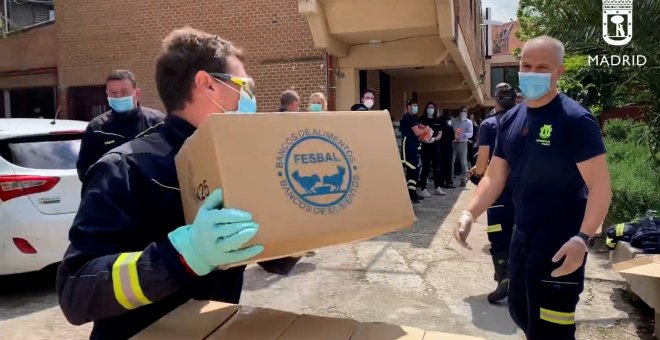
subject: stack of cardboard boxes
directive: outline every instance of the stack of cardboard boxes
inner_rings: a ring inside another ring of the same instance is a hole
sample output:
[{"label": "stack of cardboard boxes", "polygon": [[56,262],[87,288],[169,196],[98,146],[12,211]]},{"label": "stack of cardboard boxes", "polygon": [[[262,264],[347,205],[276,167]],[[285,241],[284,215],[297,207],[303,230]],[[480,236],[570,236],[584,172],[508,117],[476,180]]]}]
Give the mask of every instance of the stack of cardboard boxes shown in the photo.
[{"label": "stack of cardboard boxes", "polygon": [[660,335],[660,255],[651,255],[643,253],[641,250],[633,247],[627,242],[618,242],[615,249],[610,253],[613,269],[626,279],[630,291],[638,296],[643,301],[655,310],[655,334]]},{"label": "stack of cardboard boxes", "polygon": [[237,340],[477,340],[482,338],[447,333],[427,331],[415,328],[378,323],[363,323],[350,319],[324,317],[298,314],[264,308],[253,308],[213,302],[192,301],[166,316],[136,336],[134,340],[181,340],[185,339],[196,340],[222,340],[226,339]]}]

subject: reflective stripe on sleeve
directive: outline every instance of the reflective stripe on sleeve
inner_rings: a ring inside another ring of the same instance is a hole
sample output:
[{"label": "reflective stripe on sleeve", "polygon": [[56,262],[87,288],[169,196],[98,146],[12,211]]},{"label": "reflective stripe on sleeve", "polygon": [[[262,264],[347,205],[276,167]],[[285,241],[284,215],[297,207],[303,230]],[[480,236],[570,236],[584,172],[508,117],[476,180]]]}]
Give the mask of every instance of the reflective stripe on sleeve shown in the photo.
[{"label": "reflective stripe on sleeve", "polygon": [[571,313],[555,311],[543,308],[540,308],[540,319],[553,323],[563,325],[570,325],[575,324],[575,312],[569,312]]},{"label": "reflective stripe on sleeve", "polygon": [[610,248],[614,248],[616,247],[616,243],[612,241],[614,240],[610,239],[612,238],[606,237],[606,245]]},{"label": "reflective stripe on sleeve", "polygon": [[616,237],[620,237],[624,235],[624,230],[625,224],[623,223],[619,224],[617,224],[615,228],[616,236]]},{"label": "reflective stripe on sleeve", "polygon": [[125,308],[130,310],[145,305],[152,303],[144,294],[139,284],[137,269],[137,262],[143,252],[134,252],[132,253],[121,253],[113,265],[112,270],[113,291],[118,302]]}]

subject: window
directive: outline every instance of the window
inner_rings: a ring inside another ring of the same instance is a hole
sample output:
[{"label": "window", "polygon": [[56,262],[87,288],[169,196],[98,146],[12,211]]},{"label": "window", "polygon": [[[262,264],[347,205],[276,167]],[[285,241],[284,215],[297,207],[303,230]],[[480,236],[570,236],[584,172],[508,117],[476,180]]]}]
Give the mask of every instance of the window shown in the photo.
[{"label": "window", "polygon": [[491,67],[491,97],[495,96],[495,91],[497,84],[504,82],[510,85],[515,88],[517,88],[519,84],[518,79],[519,66],[509,66],[505,67]]},{"label": "window", "polygon": [[13,118],[54,118],[56,110],[56,89],[53,87],[37,87],[33,88],[26,88],[9,90],[10,108],[10,116]]},{"label": "window", "polygon": [[54,0],[15,1],[7,0],[7,7],[8,27],[6,27],[9,32],[32,26],[38,24],[54,20],[55,15],[54,10]]},{"label": "window", "polygon": [[10,162],[21,167],[35,169],[76,169],[76,164],[80,148],[81,138],[80,134],[39,137],[31,137],[14,139],[7,141],[4,145],[0,145],[0,153]]}]

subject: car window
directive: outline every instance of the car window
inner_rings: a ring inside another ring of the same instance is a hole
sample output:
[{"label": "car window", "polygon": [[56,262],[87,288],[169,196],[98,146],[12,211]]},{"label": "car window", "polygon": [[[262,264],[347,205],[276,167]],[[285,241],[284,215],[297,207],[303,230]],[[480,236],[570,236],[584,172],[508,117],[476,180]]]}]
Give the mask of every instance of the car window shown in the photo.
[{"label": "car window", "polygon": [[69,136],[54,140],[50,136],[46,138],[36,138],[16,139],[4,142],[3,155],[10,162],[21,167],[36,169],[76,169],[76,164],[80,148],[81,141],[79,137],[73,137]]}]

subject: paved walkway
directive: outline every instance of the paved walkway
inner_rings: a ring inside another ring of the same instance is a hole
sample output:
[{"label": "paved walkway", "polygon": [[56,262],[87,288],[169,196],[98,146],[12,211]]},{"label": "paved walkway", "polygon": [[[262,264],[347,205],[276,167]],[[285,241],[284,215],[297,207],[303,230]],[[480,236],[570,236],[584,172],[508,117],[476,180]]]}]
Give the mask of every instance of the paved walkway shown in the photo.
[{"label": "paved walkway", "polygon": [[[459,213],[465,208],[474,191],[471,185],[466,189],[447,190],[449,196],[429,198],[415,208],[418,221],[412,229],[387,235],[373,240],[319,250],[315,257],[306,258],[289,277],[280,277],[269,274],[254,266],[248,269],[243,304],[264,306],[303,313],[356,318],[361,321],[381,321],[439,331],[481,336],[487,339],[524,339],[510,317],[506,305],[494,306],[487,303],[486,296],[495,286],[483,215],[468,239],[474,250],[464,249],[453,240],[452,229]],[[638,339],[634,325],[627,317],[632,308],[621,299],[624,285],[622,279],[609,268],[606,251],[596,251],[590,255],[588,266],[588,279],[577,314],[579,324],[578,339]]]},{"label": "paved walkway", "polygon": [[[303,313],[354,318],[363,321],[381,321],[433,330],[481,336],[487,339],[519,339],[523,338],[511,320],[505,306],[491,306],[486,301],[486,295],[494,286],[492,266],[488,251],[484,224],[476,225],[469,240],[474,250],[463,249],[453,241],[451,231],[459,212],[463,210],[474,190],[471,186],[466,190],[457,189],[449,190],[446,197],[433,197],[414,207],[419,221],[412,229],[387,235],[373,240],[319,250],[316,256],[305,258],[288,278],[269,274],[255,266],[248,267],[242,304],[261,306]],[[0,292],[0,339],[86,339],[91,326],[73,327],[66,322],[59,309],[53,286],[54,277],[52,273],[10,279],[0,277],[3,283],[13,282]],[[645,324],[629,304],[622,299],[624,286],[620,277],[609,269],[606,250],[591,253],[588,265],[588,279],[578,311],[578,339],[638,339],[636,324]]]}]

